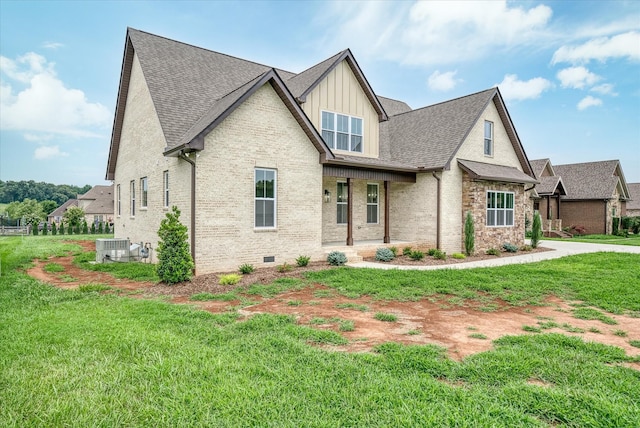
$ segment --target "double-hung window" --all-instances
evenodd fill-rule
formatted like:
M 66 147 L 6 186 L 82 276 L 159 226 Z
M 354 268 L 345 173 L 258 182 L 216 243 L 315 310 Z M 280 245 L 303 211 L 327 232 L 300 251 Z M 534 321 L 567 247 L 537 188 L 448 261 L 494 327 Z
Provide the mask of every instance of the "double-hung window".
M 163 206 L 168 208 L 169 204 L 169 171 L 164 171 L 163 174 Z
M 493 140 L 494 142 L 493 136 L 494 132 L 493 127 L 493 122 L 485 121 L 484 124 L 484 156 L 493 156 Z
M 276 227 L 276 170 L 256 168 L 255 173 L 255 228 L 272 228 Z
M 379 188 L 378 184 L 367 184 L 367 223 L 373 224 L 377 224 L 379 221 L 378 212 L 379 214 L 379 197 L 378 190 Z
M 134 179 L 130 183 L 130 194 L 131 198 L 130 203 L 130 214 L 132 217 L 135 216 L 136 210 L 136 204 L 135 206 L 136 200 L 136 184 Z
M 119 183 L 117 186 L 117 209 L 117 215 L 120 216 L 121 216 L 121 187 Z
M 363 153 L 363 119 L 346 115 L 331 112 L 323 111 L 321 115 L 321 125 L 322 137 L 330 148 L 347 151 Z
M 337 182 L 337 198 L 336 196 L 337 203 L 337 224 L 346 224 L 348 220 L 347 216 L 348 190 L 348 186 L 346 182 Z
M 141 208 L 147 208 L 148 204 L 148 182 L 147 177 L 144 177 L 140 179 L 141 204 Z
M 487 201 L 486 224 L 488 226 L 514 226 L 514 192 L 487 191 Z

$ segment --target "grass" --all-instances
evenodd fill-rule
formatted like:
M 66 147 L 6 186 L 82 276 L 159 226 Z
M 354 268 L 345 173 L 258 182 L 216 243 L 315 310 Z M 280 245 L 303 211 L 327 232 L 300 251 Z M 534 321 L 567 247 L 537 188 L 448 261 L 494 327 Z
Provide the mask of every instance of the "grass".
M 44 271 L 50 273 L 55 273 L 62 272 L 64 271 L 64 267 L 58 263 L 52 262 L 45 264 L 43 268 Z
M 482 340 L 486 340 L 487 338 L 487 336 L 481 333 L 473 333 L 468 336 L 471 338 L 473 338 Z
M 335 305 L 336 308 L 341 309 L 348 309 L 357 310 L 362 312 L 366 312 L 368 310 L 368 306 L 366 305 L 351 303 L 340 303 Z
M 598 320 L 606 324 L 612 325 L 616 325 L 617 321 L 610 317 L 595 309 L 586 307 L 581 307 L 572 311 L 575 318 L 587 320 Z
M 544 240 L 550 240 L 569 241 L 590 243 L 605 244 L 625 245 L 636 246 L 640 246 L 640 236 L 635 235 L 631 235 L 628 237 L 619 236 L 615 235 L 584 235 L 582 236 L 575 236 L 569 239 L 565 238 L 544 238 Z
M 114 289 L 110 286 L 105 284 L 93 283 L 89 283 L 91 284 L 83 284 L 79 285 L 78 290 L 85 293 L 90 292 L 97 292 L 108 291 Z
M 292 316 L 262 314 L 239 322 L 237 313 L 213 314 L 182 305 L 173 305 L 162 301 L 124 298 L 116 295 L 56 289 L 28 277 L 21 270 L 34 258 L 68 249 L 69 244 L 41 239 L 0 238 L 0 259 L 3 266 L 0 287 L 0 426 L 371 426 L 525 426 L 640 426 L 640 372 L 623 366 L 630 359 L 622 349 L 559 334 L 507 336 L 494 341 L 494 349 L 456 361 L 449 359 L 443 349 L 435 346 L 405 346 L 395 343 L 380 344 L 373 353 L 343 353 L 323 348 L 348 343 L 338 332 L 299 325 Z M 620 308 L 630 310 L 634 303 L 621 300 Z M 549 282 L 558 286 L 563 280 L 549 277 Z M 532 379 L 543 381 L 545 386 L 531 384 Z
M 125 278 L 138 281 L 160 282 L 154 264 L 139 262 L 117 263 L 90 263 L 95 261 L 95 252 L 88 252 L 79 254 L 74 257 L 74 264 L 83 269 L 92 271 L 107 272 L 117 278 Z
M 191 295 L 190 298 L 191 301 L 233 301 L 239 299 L 237 295 L 233 293 L 222 293 L 216 294 L 205 292 L 199 293 Z
M 387 313 L 377 312 L 374 316 L 375 319 L 380 321 L 389 322 L 394 322 L 398 320 L 397 316 L 393 314 Z

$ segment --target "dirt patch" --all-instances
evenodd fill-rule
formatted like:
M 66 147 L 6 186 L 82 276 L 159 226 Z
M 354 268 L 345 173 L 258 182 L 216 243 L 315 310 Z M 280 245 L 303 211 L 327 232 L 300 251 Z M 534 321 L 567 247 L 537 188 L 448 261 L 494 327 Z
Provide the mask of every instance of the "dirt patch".
M 452 358 L 459 360 L 469 355 L 492 349 L 492 341 L 506 335 L 537 334 L 524 332 L 523 325 L 538 328 L 544 323 L 556 325 L 543 331 L 582 337 L 586 341 L 592 341 L 621 347 L 631 356 L 640 356 L 640 349 L 630 346 L 629 340 L 640 340 L 640 318 L 607 314 L 619 324 L 608 325 L 596 320 L 575 319 L 571 314 L 572 306 L 557 297 L 549 297 L 542 306 L 512 307 L 499 302 L 495 311 L 486 313 L 475 302 L 467 302 L 457 306 L 447 301 L 450 296 L 440 296 L 408 302 L 382 301 L 366 296 L 352 299 L 339 295 L 334 289 L 318 284 L 314 284 L 269 298 L 246 294 L 247 287 L 255 283 L 269 283 L 276 279 L 286 277 L 301 277 L 305 271 L 329 268 L 326 263 L 313 263 L 305 268 L 295 268 L 292 272 L 280 273 L 276 268 L 260 269 L 250 275 L 245 275 L 235 288 L 219 285 L 218 275 L 205 275 L 194 278 L 191 282 L 170 286 L 159 284 L 118 279 L 106 273 L 83 270 L 72 264 L 73 256 L 51 257 L 46 261 L 34 260 L 34 267 L 28 270 L 28 274 L 40 280 L 62 288 L 75 288 L 82 284 L 93 283 L 105 284 L 121 290 L 138 292 L 135 297 L 149 297 L 166 296 L 172 303 L 193 305 L 214 313 L 236 310 L 248 300 L 253 303 L 238 310 L 245 317 L 260 313 L 292 314 L 300 324 L 337 331 L 349 340 L 349 344 L 332 349 L 350 352 L 367 352 L 377 345 L 391 341 L 406 344 L 434 344 L 445 347 Z M 188 299 L 194 294 L 206 292 L 214 294 L 227 293 L 232 291 L 246 300 L 196 302 Z M 44 271 L 44 265 L 53 262 L 63 266 L 63 272 L 50 273 Z M 376 313 L 394 314 L 398 320 L 390 322 L 374 319 Z M 92 241 L 77 241 L 84 249 L 92 251 L 96 248 Z M 640 370 L 640 363 L 632 363 L 627 366 Z M 625 331 L 626 337 L 613 334 Z

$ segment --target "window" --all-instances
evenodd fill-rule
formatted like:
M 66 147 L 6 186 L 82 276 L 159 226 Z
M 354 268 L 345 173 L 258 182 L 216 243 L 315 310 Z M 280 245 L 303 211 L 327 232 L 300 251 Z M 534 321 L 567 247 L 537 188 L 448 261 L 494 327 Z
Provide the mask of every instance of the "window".
M 347 217 L 348 188 L 348 187 L 346 182 L 338 182 L 337 185 L 336 199 L 337 201 L 337 224 L 346 224 L 348 220 Z
M 363 119 L 346 115 L 323 111 L 321 115 L 321 126 L 322 136 L 329 147 L 341 150 L 361 153 L 363 150 Z
M 487 211 L 486 226 L 514 226 L 514 193 L 510 192 L 487 191 Z
M 117 186 L 117 215 L 120 216 L 121 216 L 121 187 L 119 183 Z
M 377 224 L 379 220 L 378 218 L 379 206 L 378 184 L 367 184 L 367 223 Z
M 269 169 L 255 169 L 255 228 L 274 228 L 276 225 L 276 171 Z
M 135 187 L 135 182 L 133 179 L 130 183 L 131 202 L 130 209 L 130 214 L 132 217 L 135 216 L 135 207 L 136 209 L 135 202 L 136 198 Z
M 164 171 L 163 174 L 163 206 L 168 208 L 169 204 L 169 171 Z
M 146 208 L 148 204 L 148 184 L 147 177 L 140 178 L 141 203 L 141 208 Z
M 484 156 L 493 156 L 493 122 L 485 121 L 484 124 Z

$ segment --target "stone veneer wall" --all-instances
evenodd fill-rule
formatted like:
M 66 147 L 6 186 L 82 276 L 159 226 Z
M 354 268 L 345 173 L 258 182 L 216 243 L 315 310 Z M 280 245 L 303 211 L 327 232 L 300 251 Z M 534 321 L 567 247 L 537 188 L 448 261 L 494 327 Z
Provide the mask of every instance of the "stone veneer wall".
M 467 211 L 471 211 L 474 219 L 475 233 L 475 246 L 476 252 L 482 252 L 490 248 L 496 248 L 501 249 L 504 243 L 509 243 L 520 246 L 524 244 L 525 222 L 524 214 L 529 200 L 525 198 L 523 185 L 491 182 L 487 181 L 472 181 L 466 172 L 463 176 L 462 191 L 462 220 L 463 228 L 461 245 L 464 249 L 464 220 Z M 486 191 L 503 191 L 514 192 L 514 227 L 486 227 Z

